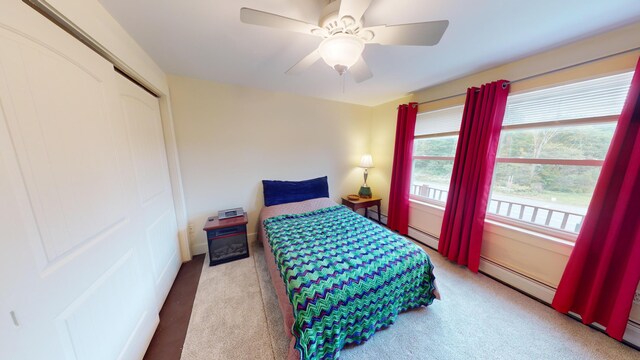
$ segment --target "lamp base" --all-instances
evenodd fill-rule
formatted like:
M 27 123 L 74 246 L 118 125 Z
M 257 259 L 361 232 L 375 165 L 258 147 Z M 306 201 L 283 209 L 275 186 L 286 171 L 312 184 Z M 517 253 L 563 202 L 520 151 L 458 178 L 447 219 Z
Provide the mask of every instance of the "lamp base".
M 361 198 L 363 198 L 367 199 L 372 198 L 372 192 L 369 186 L 361 186 L 359 191 L 358 194 Z

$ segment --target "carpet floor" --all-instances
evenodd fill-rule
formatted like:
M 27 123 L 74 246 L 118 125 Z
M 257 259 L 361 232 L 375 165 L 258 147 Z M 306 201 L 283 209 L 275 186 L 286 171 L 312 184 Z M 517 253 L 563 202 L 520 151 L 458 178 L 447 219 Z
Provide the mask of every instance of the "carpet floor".
M 435 266 L 435 273 L 443 300 L 434 302 L 431 306 L 400 314 L 394 325 L 377 333 L 364 344 L 345 348 L 340 355 L 340 359 L 510 359 L 640 359 L 640 353 L 520 293 L 481 274 L 474 274 L 464 268 L 444 260 L 437 252 L 425 247 Z M 282 318 L 264 259 L 264 249 L 260 243 L 252 242 L 250 258 L 212 267 L 205 260 L 182 353 L 182 359 L 189 360 L 213 359 L 285 359 L 289 342 L 285 335 Z

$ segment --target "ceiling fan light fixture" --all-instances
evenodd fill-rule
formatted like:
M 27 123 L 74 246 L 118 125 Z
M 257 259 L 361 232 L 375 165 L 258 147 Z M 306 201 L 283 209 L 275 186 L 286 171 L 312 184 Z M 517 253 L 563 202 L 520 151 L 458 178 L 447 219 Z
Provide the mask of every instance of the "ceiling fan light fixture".
M 327 65 L 335 69 L 342 75 L 345 71 L 356 63 L 360 57 L 364 49 L 365 44 L 363 40 L 354 35 L 346 34 L 336 34 L 324 40 L 320 45 L 318 49 L 320 55 Z

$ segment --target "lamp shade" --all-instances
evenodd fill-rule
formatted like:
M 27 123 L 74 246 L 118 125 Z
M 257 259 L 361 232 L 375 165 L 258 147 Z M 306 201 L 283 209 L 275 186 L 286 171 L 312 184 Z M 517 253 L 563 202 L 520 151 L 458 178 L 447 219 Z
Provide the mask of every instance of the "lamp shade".
M 373 164 L 372 156 L 370 154 L 366 154 L 362 156 L 360 162 L 359 167 L 364 168 L 372 168 L 374 167 Z
M 319 52 L 324 61 L 331 67 L 340 72 L 340 70 L 344 71 L 356 63 L 360 57 L 363 51 L 365 45 L 363 40 L 354 35 L 344 34 L 337 34 L 326 39 L 321 43 L 318 49 Z

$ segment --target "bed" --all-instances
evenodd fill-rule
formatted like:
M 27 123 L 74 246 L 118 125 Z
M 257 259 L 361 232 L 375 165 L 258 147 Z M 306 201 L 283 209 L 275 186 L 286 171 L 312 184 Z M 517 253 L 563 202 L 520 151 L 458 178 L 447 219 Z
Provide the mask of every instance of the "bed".
M 362 343 L 377 331 L 391 325 L 399 313 L 417 307 L 430 305 L 438 296 L 431 261 L 424 251 L 410 241 L 326 198 L 318 198 L 264 207 L 260 213 L 259 238 L 265 248 L 265 258 L 283 317 L 285 330 L 291 338 L 287 359 L 336 359 L 345 345 Z

